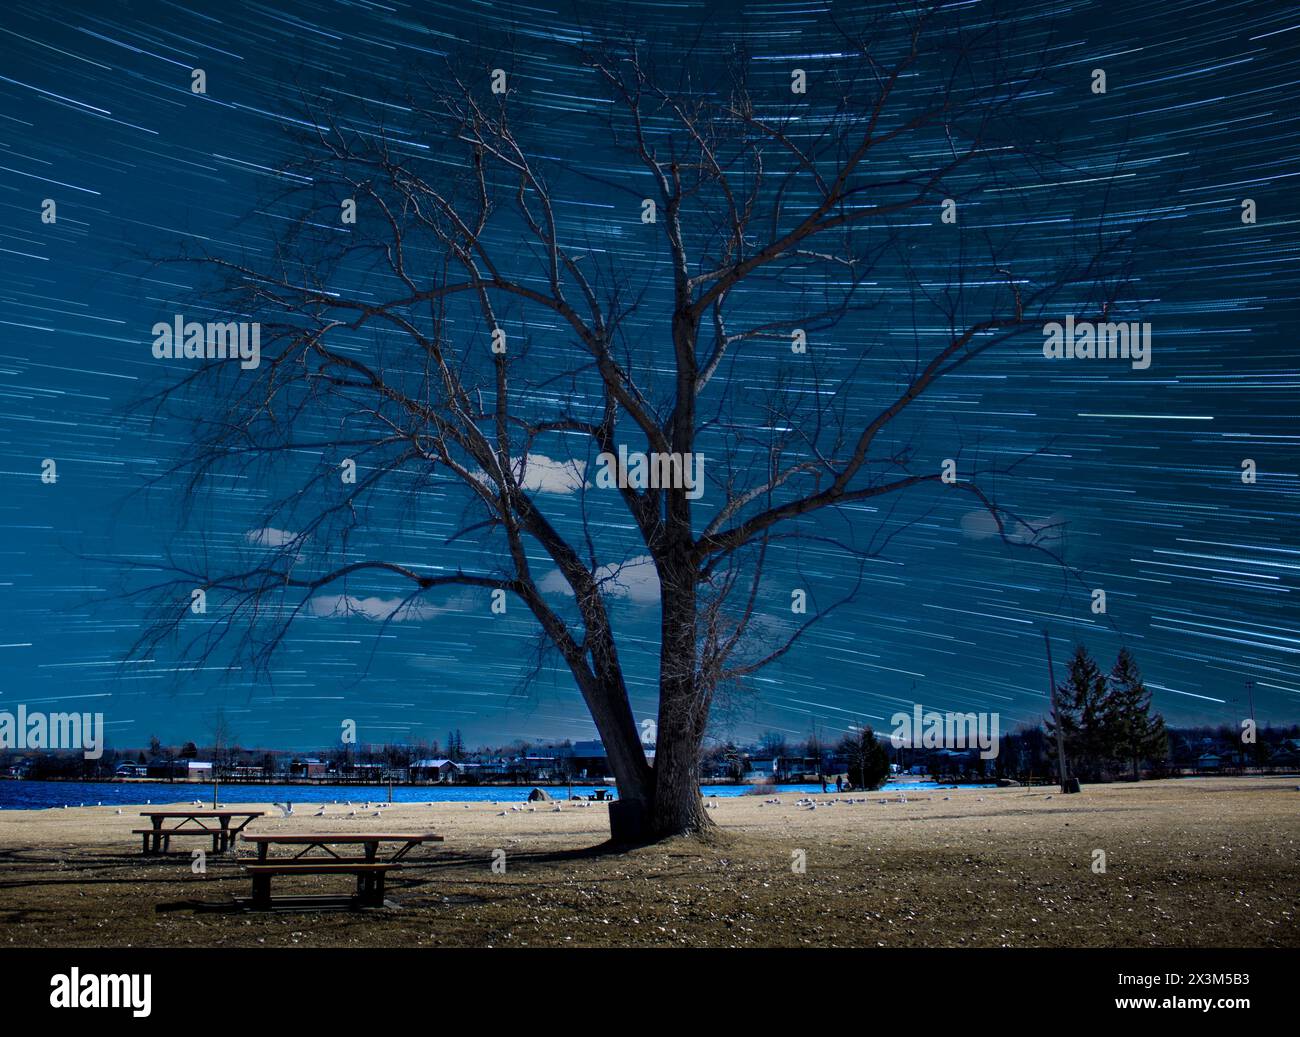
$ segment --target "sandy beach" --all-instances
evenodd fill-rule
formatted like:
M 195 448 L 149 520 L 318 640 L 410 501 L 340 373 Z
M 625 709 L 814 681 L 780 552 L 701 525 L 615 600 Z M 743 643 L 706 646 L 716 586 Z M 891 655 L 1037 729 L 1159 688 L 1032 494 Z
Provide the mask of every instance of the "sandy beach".
M 608 832 L 606 804 L 543 803 L 530 810 L 485 802 L 374 807 L 302 804 L 286 819 L 268 803 L 249 831 L 430 831 L 447 841 L 415 850 L 389 884 L 390 908 L 366 911 L 256 913 L 206 909 L 249 894 L 249 882 L 234 856 L 208 856 L 205 873 L 193 872 L 190 851 L 205 840 L 178 841 L 165 859 L 140 855 L 138 806 L 0 812 L 0 945 L 23 946 L 1111 946 L 1300 946 L 1300 791 L 1295 778 L 1222 778 L 1095 786 L 1065 797 L 1052 788 L 830 794 L 815 796 L 815 810 L 789 796 L 711 800 L 719 837 L 709 842 L 680 839 L 623 853 L 600 847 Z M 348 879 L 334 876 L 281 879 L 275 893 L 346 891 Z M 495 850 L 505 851 L 505 874 L 491 870 Z M 1097 850 L 1105 852 L 1105 872 L 1094 870 Z

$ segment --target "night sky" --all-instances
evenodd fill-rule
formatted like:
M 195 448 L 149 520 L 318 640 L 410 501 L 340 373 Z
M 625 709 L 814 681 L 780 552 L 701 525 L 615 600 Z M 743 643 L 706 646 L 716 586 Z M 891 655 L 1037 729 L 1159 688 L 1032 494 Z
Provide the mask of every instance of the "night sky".
M 408 589 L 373 575 L 336 588 L 296 621 L 268 673 L 225 672 L 222 657 L 197 663 L 163 647 L 123 665 L 147 618 L 140 567 L 199 557 L 227 565 L 255 556 L 301 516 L 265 510 L 303 471 L 258 469 L 209 487 L 183 515 L 184 481 L 155 482 L 185 449 L 185 409 L 152 422 L 145 398 L 177 381 L 177 369 L 151 356 L 152 325 L 194 310 L 203 272 L 157 259 L 204 252 L 261 263 L 302 198 L 276 170 L 294 159 L 304 97 L 361 123 L 379 113 L 419 163 L 460 162 L 399 99 L 416 71 L 453 57 L 480 71 L 485 96 L 489 50 L 510 67 L 512 119 L 553 173 L 564 237 L 624 273 L 643 299 L 624 326 L 624 347 L 645 365 L 657 401 L 667 389 L 670 271 L 654 227 L 641 224 L 639 199 L 652 191 L 644 168 L 609 135 L 607 97 L 567 49 L 610 5 L 364 2 L 16 3 L 0 13 L 0 465 L 6 490 L 0 498 L 0 708 L 103 711 L 111 745 L 203 738 L 221 707 L 243 746 L 315 747 L 336 741 L 341 719 L 355 719 L 362 742 L 441 738 L 457 727 L 468 744 L 596 736 L 571 677 L 551 660 L 526 691 L 536 627 L 522 605 L 492 616 L 486 590 L 437 590 L 391 624 L 378 621 Z M 953 456 L 968 471 L 1034 455 L 995 479 L 999 502 L 1030 520 L 1060 525 L 1050 544 L 1082 578 L 1074 581 L 1046 556 L 1001 542 L 971 496 L 934 488 L 852 513 L 825 531 L 864 542 L 897 523 L 889 548 L 867 565 L 860 593 L 720 708 L 716 733 L 745 739 L 770 728 L 794 740 L 886 720 L 909 705 L 999 712 L 1003 730 L 1040 720 L 1047 706 L 1042 626 L 1051 632 L 1058 674 L 1074 643 L 1084 641 L 1105 667 L 1128 644 L 1170 724 L 1238 722 L 1251 680 L 1259 722 L 1292 723 L 1300 716 L 1300 415 L 1296 341 L 1300 9 L 1291 3 L 1017 3 L 1005 25 L 1014 55 L 1044 57 L 1046 74 L 1007 133 L 1059 132 L 1067 163 L 1002 180 L 958 179 L 959 225 L 943 227 L 936 203 L 893 224 L 907 250 L 883 257 L 863 287 L 864 309 L 808 336 L 820 378 L 856 380 L 850 415 L 866 421 L 894 396 L 908 357 L 932 350 L 946 329 L 899 290 L 910 271 L 941 295 L 958 255 L 969 256 L 970 310 L 1001 288 L 999 275 L 977 264 L 982 241 L 1013 235 L 1009 253 L 1027 277 L 1079 242 L 1104 210 L 1106 235 L 1141 228 L 1122 298 L 1132 318 L 1152 324 L 1152 365 L 1043 358 L 1041 322 L 983 354 L 938 387 L 897 432 L 918 472 Z M 630 4 L 617 15 L 667 61 L 697 62 L 704 83 L 730 53 L 747 53 L 753 90 L 788 108 L 791 68 L 807 70 L 806 120 L 827 110 L 839 61 L 824 2 Z M 374 500 L 350 549 L 434 570 L 490 560 L 490 547 L 442 543 L 464 524 L 464 500 L 436 485 Z M 764 407 L 778 387 L 813 395 L 787 340 L 746 342 L 707 409 L 717 417 L 700 449 L 716 458 L 729 449 L 742 484 L 769 429 Z M 592 505 L 603 565 L 630 564 L 611 594 L 637 720 L 655 716 L 658 613 L 626 514 L 608 497 Z M 850 570 L 829 543 L 774 549 L 760 594 L 761 630 L 788 632 L 792 588 L 825 605 L 845 590 Z M 581 400 L 592 382 L 566 372 L 564 329 L 518 306 L 502 311 L 516 341 L 529 414 Z M 535 496 L 564 532 L 580 532 L 571 463 L 592 462 L 584 444 L 559 436 L 534 448 L 559 464 Z M 757 323 L 821 287 L 807 274 L 753 286 L 737 298 L 738 323 Z M 339 269 L 336 285 L 381 298 L 381 271 Z M 882 154 L 883 175 L 927 158 L 902 146 Z M 362 330 L 351 347 L 389 356 L 398 344 Z M 943 66 L 938 56 L 900 90 L 903 105 Z M 482 342 L 469 311 L 452 315 L 454 336 Z M 700 526 L 719 504 L 715 484 L 700 503 Z M 1089 588 L 1106 590 L 1107 615 L 1092 614 Z M 499 224 L 493 243 L 509 252 L 512 226 Z M 206 71 L 207 94 L 190 91 L 193 68 Z M 58 482 L 41 482 L 43 459 L 57 461 Z M 57 201 L 57 222 L 41 222 L 43 199 Z M 1090 90 L 1094 68 L 1106 70 L 1106 93 Z M 1256 201 L 1257 223 L 1242 223 L 1245 198 Z M 978 23 L 984 5 L 965 4 L 962 17 Z M 1241 480 L 1246 458 L 1258 465 L 1254 484 Z

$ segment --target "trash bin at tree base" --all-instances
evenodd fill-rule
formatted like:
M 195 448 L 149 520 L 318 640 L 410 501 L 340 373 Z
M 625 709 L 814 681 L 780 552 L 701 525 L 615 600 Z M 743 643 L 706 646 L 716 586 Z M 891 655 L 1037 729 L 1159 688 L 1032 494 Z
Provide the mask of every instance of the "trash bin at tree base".
M 616 843 L 634 843 L 643 837 L 645 815 L 644 806 L 641 801 L 619 799 L 611 801 L 609 807 L 611 838 Z
M 1062 791 L 1066 794 L 1080 793 L 1081 789 L 1080 783 L 1077 777 L 1066 778 Z

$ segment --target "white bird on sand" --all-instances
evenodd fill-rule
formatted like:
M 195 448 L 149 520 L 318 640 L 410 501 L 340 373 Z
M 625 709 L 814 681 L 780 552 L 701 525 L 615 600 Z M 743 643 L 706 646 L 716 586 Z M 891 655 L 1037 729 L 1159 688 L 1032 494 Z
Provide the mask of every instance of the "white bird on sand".
M 285 818 L 292 816 L 293 812 L 292 805 L 288 804 L 274 803 L 272 805 L 281 811 L 281 816 Z
M 561 812 L 561 806 L 558 802 L 553 809 L 553 812 Z
M 506 816 L 506 811 L 501 811 L 495 816 L 501 817 Z
M 350 811 L 347 815 L 348 818 L 355 818 L 356 816 L 356 811 Z
M 323 805 L 316 813 L 314 816 L 316 817 L 320 817 L 325 815 L 325 808 Z

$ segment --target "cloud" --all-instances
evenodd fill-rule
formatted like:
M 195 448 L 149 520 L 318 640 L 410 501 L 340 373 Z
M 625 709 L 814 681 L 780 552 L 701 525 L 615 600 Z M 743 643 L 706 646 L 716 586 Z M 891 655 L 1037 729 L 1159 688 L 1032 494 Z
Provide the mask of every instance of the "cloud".
M 265 547 L 282 547 L 290 543 L 301 534 L 270 527 L 246 531 L 245 538 L 249 543 Z
M 575 493 L 585 485 L 586 462 L 574 460 L 559 461 L 540 454 L 528 454 L 526 467 L 519 461 L 516 465 L 516 478 L 523 467 L 522 489 L 533 491 L 565 495 Z
M 569 495 L 583 488 L 585 481 L 586 462 L 577 460 L 555 460 L 545 455 L 529 453 L 525 458 L 515 460 L 514 473 L 523 490 L 561 495 Z M 487 473 L 480 470 L 474 473 L 474 477 L 490 487 L 495 485 Z
M 337 618 L 360 616 L 378 622 L 390 620 L 397 622 L 419 621 L 431 618 L 448 610 L 419 600 L 410 601 L 400 597 L 387 598 L 371 597 L 362 598 L 350 595 L 318 595 L 311 598 L 307 605 L 308 613 L 319 618 Z
M 1061 540 L 1065 518 L 1062 514 L 1056 513 L 1040 519 L 1029 519 L 1028 524 L 1014 520 L 1004 514 L 1003 519 L 1008 541 L 1024 544 L 1032 543 L 1044 544 Z M 985 509 L 967 512 L 961 519 L 961 531 L 967 537 L 976 541 L 999 537 L 997 524 L 992 515 Z
M 637 605 L 657 604 L 660 599 L 660 582 L 651 557 L 647 555 L 640 555 L 622 562 L 605 565 L 596 569 L 593 575 L 607 597 L 625 599 Z M 542 593 L 561 593 L 573 597 L 573 591 L 557 568 L 551 571 L 538 585 Z

